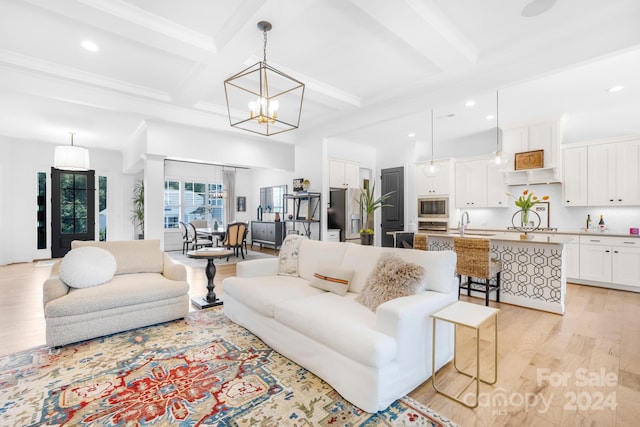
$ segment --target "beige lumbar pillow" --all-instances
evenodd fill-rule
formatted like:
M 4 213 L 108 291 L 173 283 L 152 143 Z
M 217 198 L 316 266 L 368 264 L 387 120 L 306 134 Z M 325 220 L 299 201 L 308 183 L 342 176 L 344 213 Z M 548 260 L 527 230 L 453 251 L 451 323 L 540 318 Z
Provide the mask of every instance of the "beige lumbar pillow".
M 374 312 L 380 304 L 393 299 L 414 294 L 423 289 L 423 279 L 425 272 L 424 268 L 416 264 L 407 262 L 396 256 L 390 253 L 382 253 L 376 266 L 367 279 L 364 289 L 355 300 L 373 311 Z
M 351 280 L 353 276 L 353 270 L 349 270 L 332 267 L 319 267 L 315 273 L 310 283 L 310 286 L 332 292 L 341 296 L 346 295 Z

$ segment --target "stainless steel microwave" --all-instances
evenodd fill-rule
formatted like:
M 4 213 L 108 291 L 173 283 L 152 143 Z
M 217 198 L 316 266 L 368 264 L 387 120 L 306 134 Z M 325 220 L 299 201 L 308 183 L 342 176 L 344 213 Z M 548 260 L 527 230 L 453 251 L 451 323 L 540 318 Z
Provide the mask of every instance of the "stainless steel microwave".
M 418 199 L 418 217 L 424 219 L 449 219 L 449 201 L 448 197 L 427 197 Z

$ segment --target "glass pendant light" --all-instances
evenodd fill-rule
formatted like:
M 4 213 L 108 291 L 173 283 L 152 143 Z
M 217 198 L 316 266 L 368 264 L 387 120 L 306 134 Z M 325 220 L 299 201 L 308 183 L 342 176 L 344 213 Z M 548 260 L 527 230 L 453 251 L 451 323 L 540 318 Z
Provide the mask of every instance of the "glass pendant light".
M 428 165 L 424 168 L 425 175 L 429 177 L 433 177 L 438 175 L 440 171 L 440 165 L 434 162 L 434 128 L 433 109 L 431 109 L 431 159 Z
M 500 139 L 499 116 L 499 93 L 500 92 L 496 91 L 496 150 L 493 154 L 493 156 L 490 161 L 490 166 L 498 170 L 503 170 L 507 167 L 508 159 L 507 155 L 501 148 Z

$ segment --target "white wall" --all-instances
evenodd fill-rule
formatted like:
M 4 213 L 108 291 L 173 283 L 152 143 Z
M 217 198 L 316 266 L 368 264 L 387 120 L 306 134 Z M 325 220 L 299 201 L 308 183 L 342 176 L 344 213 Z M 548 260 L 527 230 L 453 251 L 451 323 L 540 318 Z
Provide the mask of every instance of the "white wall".
M 286 184 L 291 186 L 293 178 L 293 162 L 294 146 L 275 142 L 266 139 L 222 137 L 212 132 L 162 123 L 153 122 L 142 126 L 131 139 L 131 147 L 125 155 L 115 151 L 90 149 L 91 166 L 96 172 L 96 176 L 108 176 L 108 220 L 107 227 L 109 240 L 127 240 L 135 238 L 136 232 L 130 220 L 132 191 L 135 181 L 144 176 L 143 170 L 145 158 L 160 161 L 165 156 L 153 156 L 166 147 L 167 153 L 180 157 L 191 157 L 196 160 L 241 165 L 245 164 L 261 168 L 276 168 L 284 172 L 262 172 L 254 179 L 252 171 L 240 172 L 236 185 L 236 195 L 245 195 L 247 199 L 247 212 L 238 214 L 237 219 L 246 220 L 255 218 L 260 186 Z M 50 257 L 50 249 L 37 252 L 36 219 L 36 206 L 37 172 L 46 172 L 49 183 L 55 145 L 36 141 L 29 141 L 0 136 L 0 149 L 3 154 L 0 164 L 0 240 L 0 264 L 19 262 L 29 262 L 35 259 Z M 163 239 L 162 209 L 150 220 L 146 220 L 146 236 Z M 148 196 L 149 203 L 162 201 L 162 192 L 156 191 L 155 196 Z M 161 189 L 164 180 L 163 173 L 153 181 L 158 183 L 156 190 Z M 48 223 L 50 223 L 50 206 L 48 206 Z
M 302 140 L 296 142 L 295 147 L 295 165 L 294 178 L 302 178 L 310 180 L 310 187 L 309 191 L 322 193 L 320 209 L 321 226 L 311 225 L 311 239 L 325 238 L 326 234 L 326 208 L 328 193 L 326 189 L 326 183 L 328 180 L 326 173 L 326 145 L 320 136 L 315 136 L 309 136 Z M 300 227 L 295 228 L 300 229 Z
M 262 137 L 255 137 L 247 132 L 240 133 L 236 136 L 208 130 L 154 121 L 149 121 L 147 125 L 146 154 L 163 156 L 169 158 L 199 162 L 243 166 L 253 168 L 288 170 L 293 170 L 294 160 L 294 145 L 281 143 Z
M 51 232 L 50 175 L 54 155 L 55 145 L 43 142 L 17 139 L 0 135 L 0 150 L 3 154 L 0 164 L 0 232 L 0 265 L 19 262 L 30 262 L 35 259 L 47 258 L 51 257 L 50 246 Z M 107 231 L 109 240 L 121 240 L 128 237 L 128 203 L 132 180 L 126 178 L 122 173 L 122 155 L 118 152 L 106 150 L 90 149 L 91 168 L 95 170 L 96 182 L 98 176 L 106 176 L 108 189 L 107 207 L 108 211 Z M 47 176 L 47 213 L 48 235 L 46 250 L 37 250 L 36 208 L 37 172 L 45 172 Z M 96 211 L 96 225 L 99 219 Z
M 235 208 L 234 207 L 235 217 L 235 221 L 247 222 L 255 219 L 255 214 L 256 210 L 253 206 L 252 202 L 250 202 L 250 195 L 252 196 L 256 193 L 258 193 L 257 199 L 259 200 L 259 192 L 257 188 L 258 183 L 254 183 L 254 178 L 259 172 L 259 171 L 248 169 L 237 169 L 235 176 L 235 197 L 246 197 L 246 211 L 242 212 L 237 212 L 237 199 L 233 201 Z

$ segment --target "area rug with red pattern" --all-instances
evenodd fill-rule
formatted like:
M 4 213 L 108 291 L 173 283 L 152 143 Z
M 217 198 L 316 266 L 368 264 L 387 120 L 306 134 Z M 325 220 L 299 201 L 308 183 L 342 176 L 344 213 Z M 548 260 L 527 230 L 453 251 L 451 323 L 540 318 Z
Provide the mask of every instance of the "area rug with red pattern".
M 395 402 L 386 410 L 373 414 L 366 413 L 346 401 L 326 383 L 308 371 L 274 351 L 247 330 L 227 319 L 219 308 L 190 313 L 185 319 L 130 331 L 55 349 L 43 348 L 0 357 L 0 424 L 14 426 L 163 426 L 167 425 L 184 426 L 367 426 L 390 425 L 417 426 L 454 426 L 452 422 L 412 399 L 405 397 Z

